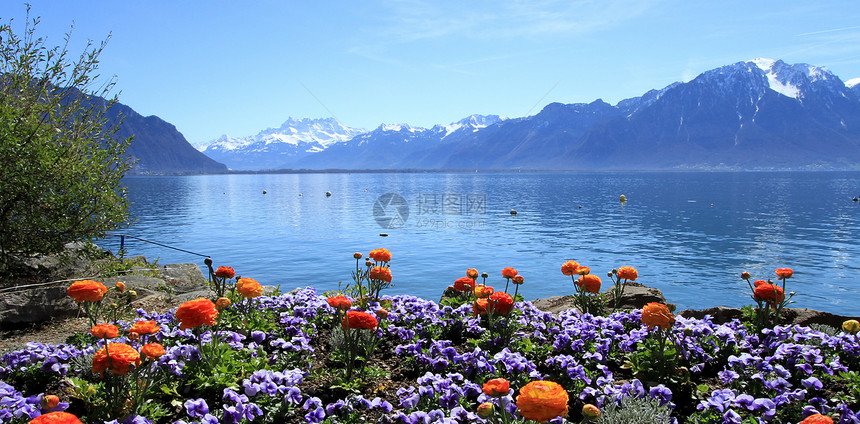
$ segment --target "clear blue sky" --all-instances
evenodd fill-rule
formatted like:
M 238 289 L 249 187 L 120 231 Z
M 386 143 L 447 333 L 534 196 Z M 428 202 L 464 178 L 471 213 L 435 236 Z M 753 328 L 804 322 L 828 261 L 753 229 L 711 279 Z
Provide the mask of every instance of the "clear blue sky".
M 320 118 L 334 116 L 347 126 L 372 129 L 383 123 L 406 123 L 424 127 L 456 121 L 473 113 L 517 117 L 535 114 L 549 102 L 590 102 L 600 97 L 611 104 L 678 81 L 687 81 L 706 70 L 759 56 L 827 67 L 844 80 L 860 77 L 860 9 L 855 1 L 697 1 L 681 0 L 521 1 L 204 1 L 30 0 L 32 15 L 42 17 L 39 33 L 58 45 L 74 20 L 73 40 L 78 52 L 85 39 L 101 40 L 113 33 L 100 63 L 102 75 L 116 75 L 121 101 L 144 115 L 156 115 L 173 124 L 194 144 L 224 135 L 245 136 L 279 125 L 289 117 Z M 2 21 L 15 18 L 20 27 L 25 11 L 24 1 L 4 0 L 0 4 Z

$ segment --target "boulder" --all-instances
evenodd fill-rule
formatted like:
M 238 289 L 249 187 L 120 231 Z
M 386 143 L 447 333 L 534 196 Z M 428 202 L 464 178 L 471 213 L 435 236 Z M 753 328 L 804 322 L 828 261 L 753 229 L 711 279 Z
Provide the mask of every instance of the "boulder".
M 0 297 L 0 325 L 5 326 L 49 321 L 53 319 L 62 319 L 74 317 L 78 314 L 78 305 L 66 293 L 67 286 L 52 286 L 48 287 L 37 287 L 2 293 Z
M 812 324 L 826 325 L 840 329 L 843 322 L 851 319 L 860 320 L 860 318 L 840 315 L 804 308 L 786 308 L 782 310 L 782 320 L 783 324 L 795 324 L 803 326 L 808 326 Z M 730 308 L 721 306 L 702 310 L 696 310 L 688 309 L 680 311 L 678 315 L 690 318 L 695 318 L 700 319 L 707 315 L 709 315 L 714 323 L 722 324 L 730 321 L 734 319 L 741 319 L 743 311 L 739 308 Z
M 648 287 L 638 283 L 628 282 L 624 284 L 624 290 L 619 307 L 619 309 L 640 309 L 646 304 L 652 302 L 665 303 L 665 299 L 662 293 L 659 289 Z M 554 296 L 548 298 L 532 300 L 532 304 L 539 309 L 545 312 L 549 312 L 556 314 L 564 310 L 575 309 L 572 295 Z M 606 301 L 607 306 L 611 307 L 612 301 L 611 291 L 607 291 L 599 295 Z
M 197 264 L 191 263 L 182 263 L 180 264 L 173 264 L 165 265 L 161 270 L 161 274 L 166 281 L 174 285 L 186 285 L 190 284 L 197 285 L 205 284 L 207 280 L 200 268 Z
M 618 309 L 640 309 L 649 303 L 653 302 L 662 303 L 666 303 L 665 298 L 661 290 L 633 282 L 627 282 L 623 284 L 623 292 Z M 611 289 L 599 295 L 604 298 L 608 306 L 612 305 L 613 301 Z

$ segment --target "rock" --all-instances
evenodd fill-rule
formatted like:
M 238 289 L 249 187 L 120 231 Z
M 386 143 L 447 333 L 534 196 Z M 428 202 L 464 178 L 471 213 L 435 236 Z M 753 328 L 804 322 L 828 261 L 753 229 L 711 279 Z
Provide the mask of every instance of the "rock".
M 74 317 L 78 312 L 78 305 L 67 295 L 66 286 L 52 286 L 50 287 L 39 287 L 18 291 L 4 293 L 0 299 L 0 322 L 4 326 L 11 324 L 24 324 L 48 321 L 52 319 L 62 319 Z
M 641 284 L 630 282 L 624 283 L 624 291 L 619 305 L 619 309 L 640 309 L 647 303 L 654 302 L 665 303 L 665 299 L 662 293 L 659 289 L 648 287 Z M 554 296 L 548 298 L 532 300 L 533 305 L 542 311 L 557 314 L 562 311 L 571 309 L 575 309 L 572 295 Z M 606 301 L 607 308 L 611 308 L 612 304 L 612 296 L 610 290 L 599 295 Z
M 700 310 L 685 309 L 679 312 L 675 315 L 691 318 L 701 319 L 708 315 L 709 315 L 714 323 L 722 324 L 723 323 L 729 322 L 734 319 L 741 319 L 742 313 L 740 308 L 730 308 L 723 306 L 719 306 Z
M 567 310 L 575 309 L 573 302 L 573 298 L 570 294 L 565 296 L 553 296 L 548 298 L 536 299 L 532 301 L 533 306 L 545 312 L 549 312 L 557 316 L 561 312 Z
M 627 282 L 623 284 L 623 294 L 618 309 L 640 309 L 649 303 L 653 302 L 662 303 L 666 303 L 664 296 L 660 290 L 652 287 L 648 287 L 638 283 L 632 282 Z M 608 306 L 612 305 L 613 299 L 610 290 L 601 294 Z
M 840 329 L 843 322 L 851 319 L 860 320 L 860 318 L 833 314 L 831 313 L 813 310 L 806 308 L 786 308 L 782 310 L 782 320 L 783 324 L 797 324 L 803 326 L 808 326 L 812 324 L 826 325 Z M 714 323 L 720 324 L 728 322 L 734 319 L 741 319 L 743 311 L 739 308 L 730 308 L 721 306 L 702 310 L 695 310 L 689 309 L 680 311 L 677 315 L 683 316 L 689 318 L 695 318 L 700 319 L 707 315 L 709 315 Z
M 162 270 L 162 273 L 165 280 L 175 285 L 182 284 L 194 284 L 198 285 L 206 283 L 207 279 L 206 278 L 198 265 L 193 263 L 182 263 L 180 264 L 173 264 L 165 265 Z

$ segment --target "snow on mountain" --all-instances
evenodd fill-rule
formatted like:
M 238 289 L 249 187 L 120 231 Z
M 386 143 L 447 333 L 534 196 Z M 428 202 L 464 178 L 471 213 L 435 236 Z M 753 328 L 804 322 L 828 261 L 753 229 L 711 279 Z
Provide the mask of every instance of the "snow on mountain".
M 345 142 L 367 130 L 347 127 L 333 118 L 319 119 L 302 118 L 300 119 L 290 118 L 277 128 L 268 128 L 255 135 L 238 138 L 224 135 L 203 145 L 201 151 L 214 159 L 226 164 L 232 169 L 258 170 L 263 169 L 271 169 L 278 166 L 288 158 L 296 158 L 308 154 L 322 151 L 332 145 Z
M 296 146 L 303 143 L 308 144 L 318 144 L 325 148 L 332 144 L 346 141 L 359 134 L 366 132 L 366 130 L 347 127 L 333 118 L 319 119 L 311 119 L 307 118 L 297 119 L 291 117 L 278 128 L 267 128 L 256 135 L 238 138 L 232 137 L 226 134 L 208 143 L 202 151 L 220 150 L 225 151 L 231 150 L 250 149 L 254 151 L 265 151 L 268 144 L 279 143 L 288 144 Z
M 810 91 L 822 89 L 838 95 L 844 96 L 843 87 L 851 87 L 843 83 L 830 71 L 825 67 L 818 67 L 803 63 L 793 64 L 787 64 L 783 61 L 763 58 L 758 58 L 747 62 L 754 64 L 765 73 L 769 84 L 769 88 L 788 97 L 801 100 L 810 95 Z
M 844 83 L 846 87 L 851 88 L 853 88 L 859 84 L 860 84 L 860 78 L 855 78 L 847 80 L 845 83 Z
M 464 129 L 471 132 L 476 132 L 491 125 L 495 124 L 506 119 L 508 119 L 497 115 L 480 115 L 474 114 L 457 122 L 442 126 L 440 125 L 435 126 L 434 129 L 438 132 L 444 131 L 443 139 L 456 132 Z

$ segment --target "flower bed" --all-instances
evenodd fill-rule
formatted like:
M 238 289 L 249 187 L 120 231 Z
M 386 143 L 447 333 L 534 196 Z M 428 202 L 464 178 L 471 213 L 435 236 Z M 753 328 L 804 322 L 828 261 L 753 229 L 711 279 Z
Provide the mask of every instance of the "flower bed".
M 508 311 L 504 295 L 477 305 L 475 272 L 472 284 L 460 284 L 469 295 L 444 305 L 410 296 L 326 297 L 309 288 L 285 295 L 261 297 L 256 289 L 233 295 L 229 302 L 195 301 L 175 312 L 155 315 L 139 309 L 134 319 L 115 322 L 118 333 L 101 328 L 57 346 L 30 342 L 27 349 L 5 354 L 0 363 L 0 423 L 25 423 L 60 410 L 88 422 L 239 423 L 243 422 L 408 423 L 524 422 L 525 418 L 556 423 L 592 420 L 607 423 L 623 422 L 624 414 L 636 410 L 636 422 L 745 423 L 791 423 L 835 417 L 838 423 L 860 423 L 860 345 L 855 334 L 796 326 L 757 327 L 736 320 L 719 326 L 710 321 L 671 316 L 669 311 L 653 305 L 642 310 L 618 311 L 603 317 L 566 310 L 557 316 L 537 310 L 530 302 L 516 301 Z M 128 349 L 146 352 L 138 358 L 128 354 Z M 390 282 L 391 272 L 374 272 Z

